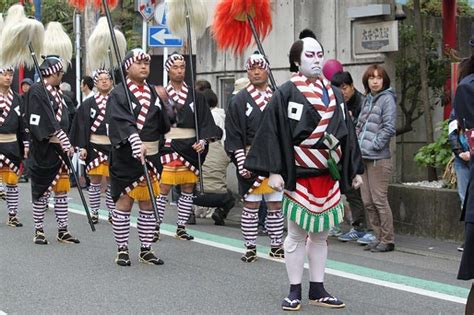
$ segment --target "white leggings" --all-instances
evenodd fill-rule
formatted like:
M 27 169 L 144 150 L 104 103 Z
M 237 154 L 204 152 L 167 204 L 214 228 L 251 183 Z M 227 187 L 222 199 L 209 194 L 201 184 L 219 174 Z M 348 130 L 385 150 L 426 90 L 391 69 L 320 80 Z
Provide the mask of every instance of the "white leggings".
M 324 274 L 328 251 L 327 238 L 330 231 L 325 231 L 317 233 L 309 233 L 307 232 L 294 222 L 288 219 L 288 234 L 284 242 L 285 258 L 286 267 L 290 283 L 291 284 L 301 284 L 304 269 L 305 253 L 308 257 L 310 282 L 324 282 Z

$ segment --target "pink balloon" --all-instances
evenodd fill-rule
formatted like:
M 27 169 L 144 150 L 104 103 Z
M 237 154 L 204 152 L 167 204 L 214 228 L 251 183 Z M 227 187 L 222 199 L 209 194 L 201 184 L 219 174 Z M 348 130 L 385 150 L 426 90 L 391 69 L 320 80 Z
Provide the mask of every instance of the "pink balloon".
M 325 62 L 322 70 L 324 75 L 326 79 L 330 81 L 331 80 L 333 75 L 338 72 L 342 72 L 343 71 L 343 67 L 341 63 L 338 60 L 334 59 L 330 59 Z

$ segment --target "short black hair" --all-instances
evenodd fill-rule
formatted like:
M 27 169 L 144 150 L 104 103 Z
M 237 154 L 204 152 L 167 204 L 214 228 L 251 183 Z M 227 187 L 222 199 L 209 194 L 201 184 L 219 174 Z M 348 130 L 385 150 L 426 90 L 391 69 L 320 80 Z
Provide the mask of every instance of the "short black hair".
M 84 76 L 83 78 L 82 76 L 82 84 L 83 84 L 87 85 L 90 90 L 92 90 L 94 86 L 94 82 L 92 77 L 88 76 Z
M 211 83 L 209 81 L 201 79 L 202 80 L 196 80 L 195 84 L 196 90 L 202 92 L 208 89 L 212 89 Z
M 352 77 L 350 73 L 346 71 L 341 71 L 334 74 L 331 80 L 331 84 L 337 87 L 339 87 L 343 85 L 344 84 L 349 85 L 353 85 L 353 81 Z
M 218 99 L 216 94 L 210 89 L 207 89 L 203 91 L 202 92 L 210 108 L 212 108 L 217 107 L 218 103 Z

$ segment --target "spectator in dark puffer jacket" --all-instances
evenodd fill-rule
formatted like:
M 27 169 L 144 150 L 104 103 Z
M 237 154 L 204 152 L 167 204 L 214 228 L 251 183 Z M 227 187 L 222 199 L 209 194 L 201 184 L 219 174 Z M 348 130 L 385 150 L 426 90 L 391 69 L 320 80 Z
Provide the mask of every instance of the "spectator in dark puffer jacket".
M 361 188 L 362 199 L 367 212 L 370 223 L 375 233 L 376 239 L 365 248 L 374 252 L 386 252 L 394 250 L 394 233 L 392 212 L 388 200 L 388 186 L 392 168 L 390 145 L 390 139 L 396 135 L 396 101 L 394 93 L 390 86 L 390 78 L 382 66 L 374 64 L 369 66 L 363 76 L 363 82 L 367 95 L 361 111 L 356 129 L 365 169 L 363 176 L 363 184 Z

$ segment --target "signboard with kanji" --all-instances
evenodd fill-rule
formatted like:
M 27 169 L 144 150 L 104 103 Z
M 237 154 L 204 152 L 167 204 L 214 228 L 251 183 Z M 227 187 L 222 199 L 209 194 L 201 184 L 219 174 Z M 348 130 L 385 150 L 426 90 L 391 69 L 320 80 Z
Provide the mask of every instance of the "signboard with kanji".
M 365 54 L 387 52 L 398 51 L 398 21 L 385 21 L 383 22 L 368 23 L 356 22 L 353 25 L 353 41 L 355 54 Z

